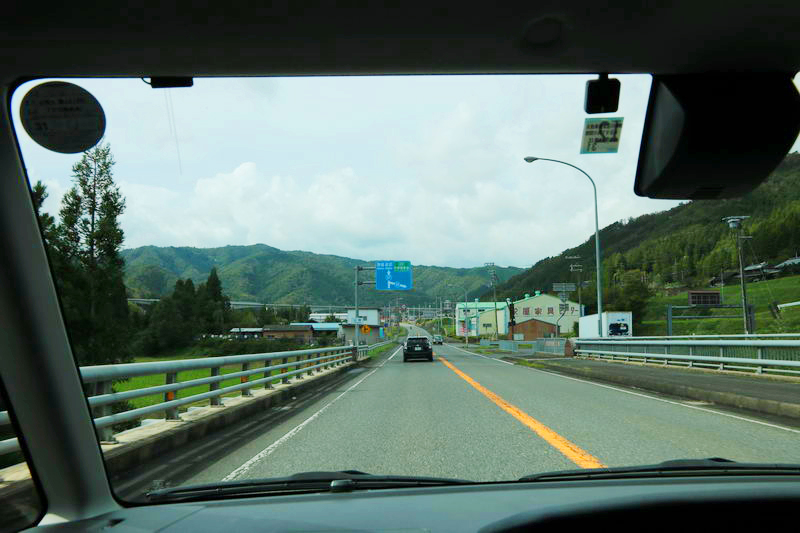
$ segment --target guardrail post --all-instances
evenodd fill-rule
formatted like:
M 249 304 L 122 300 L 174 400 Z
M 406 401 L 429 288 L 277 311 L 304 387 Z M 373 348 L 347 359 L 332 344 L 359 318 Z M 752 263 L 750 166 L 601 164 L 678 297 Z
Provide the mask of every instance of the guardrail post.
M 113 393 L 113 383 L 110 381 L 99 381 L 94 384 L 94 396 L 108 394 Z M 98 439 L 102 442 L 115 442 L 113 435 L 113 429 L 109 426 L 96 429 Z M 111 414 L 111 405 L 105 405 L 94 408 L 94 417 L 97 418 Z
M 180 420 L 178 413 L 178 408 L 170 408 L 165 410 L 167 420 Z M 166 373 L 166 384 L 172 384 L 177 382 L 177 371 L 172 373 Z M 164 402 L 171 401 L 176 399 L 176 391 L 169 391 L 164 394 Z
M 757 359 L 761 360 L 763 357 L 762 347 L 758 347 L 757 350 Z M 759 365 L 758 364 L 756 371 L 757 374 L 762 374 L 763 372 L 763 366 Z
M 289 379 L 289 378 L 285 376 L 281 378 L 281 383 L 284 384 L 288 384 L 290 380 Z M 284 357 L 282 360 L 282 364 L 288 364 L 288 357 Z M 281 372 L 288 372 L 290 367 L 287 367 L 283 369 L 282 368 Z
M 242 390 L 242 397 L 252 397 L 253 395 L 249 387 Z M 242 372 L 249 370 L 251 364 L 247 363 L 242 363 Z M 249 380 L 249 376 L 240 376 L 240 383 L 247 383 Z
M 302 355 L 298 355 L 297 354 L 295 363 L 296 361 L 295 370 L 299 372 L 295 375 L 296 379 L 301 380 L 303 379 L 304 374 L 305 373 L 301 371 L 303 368 L 302 359 Z
M 720 346 L 719 350 L 720 362 L 719 366 L 719 370 L 724 370 L 724 365 L 723 361 L 724 355 L 724 347 L 722 346 Z
M 314 369 L 310 367 L 314 365 L 311 363 L 307 362 L 312 358 L 312 354 L 307 354 L 306 358 L 307 364 L 306 362 L 306 366 L 308 369 L 306 374 L 310 376 L 314 374 Z
M 690 356 L 694 355 L 694 353 L 693 346 L 689 346 L 689 354 Z M 693 362 L 694 361 L 690 360 L 688 362 L 688 367 L 691 368 L 693 367 Z
M 669 346 L 665 346 L 665 355 L 669 355 L 670 354 L 669 350 Z M 667 366 L 668 364 L 668 357 L 665 357 L 664 360 L 664 366 Z
M 215 396 L 210 399 L 210 405 L 218 407 L 222 405 L 220 396 Z M 220 381 L 209 384 L 209 392 L 221 389 L 220 388 Z M 220 367 L 211 367 L 211 375 L 212 377 L 220 375 Z
M 264 387 L 266 389 L 273 389 L 272 382 L 272 380 L 267 380 Z M 269 378 L 272 374 L 272 370 L 265 370 L 264 373 L 264 378 Z M 269 361 L 265 360 L 263 364 L 265 368 L 271 366 L 271 361 Z

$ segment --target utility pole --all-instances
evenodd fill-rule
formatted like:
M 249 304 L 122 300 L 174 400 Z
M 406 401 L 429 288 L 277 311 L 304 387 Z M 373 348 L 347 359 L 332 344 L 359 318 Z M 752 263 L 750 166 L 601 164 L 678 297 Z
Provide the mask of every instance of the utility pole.
M 489 262 L 484 265 L 489 268 L 491 284 L 493 291 L 494 315 L 495 329 L 494 336 L 494 340 L 497 340 L 499 337 L 499 332 L 497 312 L 496 284 L 497 279 L 495 265 L 493 262 Z
M 746 288 L 746 281 L 744 275 L 744 271 L 741 240 L 748 237 L 743 237 L 742 221 L 750 217 L 748 216 L 729 216 L 722 219 L 727 223 L 730 228 L 736 231 L 735 235 L 739 265 L 742 304 L 744 327 L 745 334 L 752 333 L 751 326 L 748 314 L 748 310 Z
M 467 325 L 468 305 L 467 294 L 467 290 L 465 287 L 465 295 L 463 315 L 464 317 L 464 329 L 465 345 L 469 345 L 468 336 L 469 331 Z
M 570 272 L 577 272 L 578 283 L 577 284 L 578 292 L 579 314 L 581 316 L 583 316 L 582 307 L 581 288 L 582 280 L 581 282 L 582 264 L 580 263 L 570 263 Z M 568 259 L 581 260 L 580 256 L 569 256 L 565 257 Z
M 358 277 L 360 269 L 359 265 L 354 267 L 355 273 L 355 280 L 354 284 L 355 292 L 355 306 L 354 329 L 354 342 L 356 347 L 356 351 L 354 357 L 355 358 L 357 357 L 359 344 L 359 328 L 358 295 L 359 281 Z
M 355 295 L 354 299 L 355 303 L 354 332 L 354 337 L 356 349 L 358 349 L 360 339 L 359 336 L 360 330 L 359 321 L 358 294 L 358 286 L 370 282 L 359 282 L 359 272 L 363 270 L 369 270 L 374 271 L 376 267 L 370 267 L 354 266 L 355 274 L 355 280 L 354 287 Z

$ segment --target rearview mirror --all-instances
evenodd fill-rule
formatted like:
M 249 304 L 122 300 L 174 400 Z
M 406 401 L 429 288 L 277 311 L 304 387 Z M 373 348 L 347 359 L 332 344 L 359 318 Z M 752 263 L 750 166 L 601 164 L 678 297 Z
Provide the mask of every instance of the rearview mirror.
M 758 186 L 781 161 L 797 138 L 800 127 L 800 96 L 789 74 L 705 75 L 654 75 L 642 139 L 634 190 L 636 195 L 664 199 L 703 199 L 741 196 Z

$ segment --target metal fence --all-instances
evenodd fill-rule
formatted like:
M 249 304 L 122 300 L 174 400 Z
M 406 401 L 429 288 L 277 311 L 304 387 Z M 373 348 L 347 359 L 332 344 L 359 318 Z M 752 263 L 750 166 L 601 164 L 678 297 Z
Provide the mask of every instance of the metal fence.
M 565 338 L 540 338 L 535 340 L 533 348 L 535 352 L 549 353 L 553 354 L 564 355 L 567 341 Z
M 745 338 L 723 339 L 718 337 L 710 338 L 701 338 L 696 337 L 678 338 L 641 338 L 635 337 L 624 339 L 574 339 L 576 355 L 618 360 L 709 368 L 720 370 L 734 370 L 759 374 L 766 373 L 800 374 L 800 340 L 775 340 L 753 339 L 751 335 Z
M 502 351 L 513 352 L 517 352 L 519 348 L 517 341 L 503 340 L 498 340 L 480 339 L 480 346 L 497 346 L 498 349 Z
M 111 438 L 113 425 L 138 420 L 148 415 L 164 412 L 168 420 L 179 420 L 178 408 L 208 400 L 212 406 L 222 405 L 222 396 L 240 391 L 243 397 L 253 396 L 251 390 L 259 386 L 270 390 L 275 383 L 288 384 L 291 378 L 297 380 L 349 362 L 364 360 L 371 349 L 389 344 L 394 341 L 386 341 L 375 344 L 360 346 L 357 351 L 353 345 L 334 347 L 267 353 L 141 363 L 118 364 L 81 367 L 80 372 L 99 437 L 104 440 Z M 113 384 L 130 378 L 154 375 L 164 375 L 164 384 L 114 393 Z M 161 395 L 162 401 L 155 404 L 112 414 L 112 405 L 137 398 Z M 209 370 L 210 376 L 179 382 L 179 373 L 193 370 Z M 0 455 L 20 450 L 16 438 L 0 441 Z M 208 390 L 177 399 L 178 391 L 198 386 L 208 386 Z M 0 428 L 10 426 L 9 413 L 3 410 L 0 414 Z M 221 388 L 221 382 L 238 378 L 239 383 Z M 222 374 L 222 367 L 241 366 L 237 371 Z

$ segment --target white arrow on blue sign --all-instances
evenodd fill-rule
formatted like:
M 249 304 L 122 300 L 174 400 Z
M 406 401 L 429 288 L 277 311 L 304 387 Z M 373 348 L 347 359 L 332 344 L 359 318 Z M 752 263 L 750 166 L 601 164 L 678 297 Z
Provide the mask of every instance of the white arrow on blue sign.
M 376 261 L 376 267 L 375 286 L 376 290 L 411 290 L 413 286 L 412 270 L 410 261 Z

